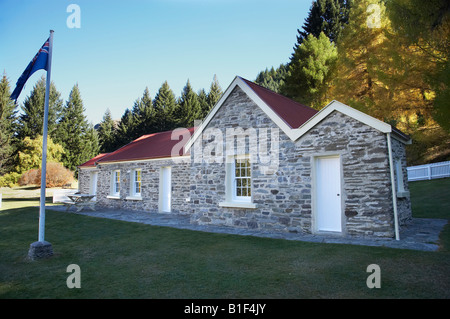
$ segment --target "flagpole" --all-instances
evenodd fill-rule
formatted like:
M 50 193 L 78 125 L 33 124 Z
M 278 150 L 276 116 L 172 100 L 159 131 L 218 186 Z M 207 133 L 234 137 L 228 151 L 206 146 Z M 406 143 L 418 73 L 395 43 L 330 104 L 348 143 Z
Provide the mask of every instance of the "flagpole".
M 53 42 L 53 30 L 50 30 L 49 44 L 48 63 L 47 68 L 46 87 L 45 98 L 43 130 L 43 145 L 42 154 L 41 177 L 41 185 L 40 202 L 39 225 L 39 229 L 38 242 L 45 242 L 45 212 L 46 178 L 47 149 L 48 122 L 49 97 L 50 93 L 51 79 L 50 80 L 51 74 L 52 50 Z

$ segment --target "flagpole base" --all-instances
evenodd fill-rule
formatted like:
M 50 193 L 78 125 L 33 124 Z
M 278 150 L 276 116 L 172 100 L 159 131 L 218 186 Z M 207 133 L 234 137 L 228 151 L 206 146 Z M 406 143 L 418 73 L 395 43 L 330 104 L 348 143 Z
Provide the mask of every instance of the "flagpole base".
M 53 249 L 51 243 L 44 241 L 38 241 L 31 244 L 30 243 L 30 248 L 28 252 L 28 258 L 31 260 L 38 260 L 48 258 L 52 256 L 53 256 Z

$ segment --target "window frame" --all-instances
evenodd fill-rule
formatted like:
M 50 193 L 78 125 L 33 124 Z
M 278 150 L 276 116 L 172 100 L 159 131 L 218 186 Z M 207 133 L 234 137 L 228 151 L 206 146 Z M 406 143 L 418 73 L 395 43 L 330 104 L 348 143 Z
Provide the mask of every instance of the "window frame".
M 252 202 L 252 195 L 251 197 L 252 190 L 252 177 L 251 162 L 249 156 L 236 156 L 233 160 L 231 171 L 232 177 L 232 197 L 233 201 L 240 202 Z M 244 161 L 244 163 L 241 162 L 239 166 L 237 166 L 239 161 Z M 245 162 L 246 165 L 242 166 Z M 245 193 L 247 195 L 242 195 Z M 250 195 L 247 194 L 250 193 Z
M 142 170 L 140 169 L 133 169 L 131 173 L 131 183 L 130 188 L 131 186 L 130 193 L 131 195 L 135 197 L 141 197 L 142 191 Z M 139 185 L 139 192 L 136 192 L 136 186 Z M 136 180 L 136 178 L 139 174 L 139 180 Z
M 248 154 L 244 154 L 242 155 L 235 155 L 227 157 L 226 165 L 225 192 L 225 201 L 219 202 L 219 207 L 240 208 L 246 208 L 253 209 L 257 208 L 257 204 L 253 203 L 253 190 L 252 173 L 253 175 L 251 156 Z M 243 159 L 248 160 L 248 168 L 246 165 L 245 168 L 250 170 L 249 172 L 249 176 L 244 178 L 249 179 L 249 184 L 247 190 L 250 190 L 250 195 L 244 196 L 238 196 L 237 191 L 237 178 L 241 180 L 241 176 L 236 177 L 236 161 Z
M 120 197 L 120 170 L 113 170 L 111 176 L 111 181 L 110 196 L 115 197 Z

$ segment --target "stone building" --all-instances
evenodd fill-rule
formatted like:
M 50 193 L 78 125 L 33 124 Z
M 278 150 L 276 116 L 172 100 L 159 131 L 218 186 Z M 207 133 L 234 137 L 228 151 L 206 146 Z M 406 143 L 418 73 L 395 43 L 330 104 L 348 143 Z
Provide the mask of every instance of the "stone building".
M 96 192 L 98 204 L 102 206 L 145 210 L 151 212 L 178 212 L 190 215 L 191 223 L 220 225 L 260 229 L 277 232 L 319 233 L 334 236 L 398 237 L 399 227 L 412 219 L 407 181 L 405 145 L 411 140 L 399 131 L 387 124 L 336 101 L 332 102 L 319 112 L 237 76 L 212 110 L 197 128 L 147 135 L 112 153 L 100 156 L 80 166 L 80 192 Z

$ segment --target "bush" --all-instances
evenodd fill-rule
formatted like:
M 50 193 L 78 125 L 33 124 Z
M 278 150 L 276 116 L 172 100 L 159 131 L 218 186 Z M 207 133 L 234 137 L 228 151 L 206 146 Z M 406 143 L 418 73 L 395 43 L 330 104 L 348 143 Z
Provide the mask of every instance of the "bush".
M 61 163 L 49 162 L 46 167 L 46 187 L 61 187 L 74 181 L 73 173 L 62 165 Z M 34 185 L 40 186 L 41 180 L 41 169 L 32 169 L 22 174 L 22 175 L 19 181 L 19 186 Z
M 11 172 L 0 177 L 0 187 L 14 187 L 17 183 L 19 179 L 21 176 L 19 173 L 15 172 Z
M 38 169 L 31 169 L 22 174 L 18 182 L 19 186 L 23 186 L 34 185 L 40 184 L 40 170 Z M 39 179 L 38 177 L 39 174 Z

